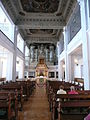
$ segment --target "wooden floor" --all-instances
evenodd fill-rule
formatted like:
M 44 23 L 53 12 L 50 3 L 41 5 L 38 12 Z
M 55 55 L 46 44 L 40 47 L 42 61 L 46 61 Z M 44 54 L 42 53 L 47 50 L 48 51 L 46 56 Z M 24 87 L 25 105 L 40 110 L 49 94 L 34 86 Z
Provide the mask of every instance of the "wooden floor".
M 47 98 L 46 91 L 44 85 L 43 87 L 37 86 L 36 85 L 36 90 L 34 92 L 32 96 L 31 95 L 28 101 L 24 103 L 23 110 L 22 112 L 19 112 L 19 120 L 51 120 L 51 115 L 49 111 L 49 106 Z

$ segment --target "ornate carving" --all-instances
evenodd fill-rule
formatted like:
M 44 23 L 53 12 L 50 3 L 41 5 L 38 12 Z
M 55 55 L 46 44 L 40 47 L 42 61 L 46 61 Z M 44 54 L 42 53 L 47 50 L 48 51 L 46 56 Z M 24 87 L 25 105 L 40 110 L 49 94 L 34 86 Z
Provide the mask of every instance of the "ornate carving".
M 58 41 L 57 37 L 59 36 L 59 32 L 52 32 L 53 29 L 53 31 L 56 30 L 63 29 L 63 28 L 66 24 L 66 23 L 72 12 L 72 8 L 74 7 L 75 3 L 78 0 L 1 0 L 1 1 L 11 18 L 15 24 L 16 25 L 17 25 L 20 30 L 22 30 L 21 34 L 23 35 L 24 41 L 25 39 L 28 43 L 29 44 L 34 42 L 37 43 L 37 42 L 40 43 L 40 42 L 45 43 L 55 43 Z M 37 38 L 32 39 L 31 37 L 35 37 L 31 35 L 33 34 L 36 35 Z M 43 39 L 42 36 L 42 32 L 43 34 Z M 34 30 L 35 29 L 39 29 L 38 30 Z M 27 38 L 30 37 L 30 39 Z M 27 31 L 25 30 L 28 29 Z M 30 29 L 34 29 L 32 30 Z M 43 29 L 45 30 L 42 30 Z M 50 30 L 47 30 L 48 29 Z M 55 37 L 57 38 L 54 38 Z
M 49 43 L 50 44 L 51 43 L 56 44 L 58 40 L 58 38 L 46 37 L 27 37 L 29 38 L 25 38 L 27 43 L 29 44 L 32 43 Z
M 53 31 L 53 29 L 29 29 L 29 31 L 26 30 L 27 33 L 27 35 L 31 35 L 31 34 L 52 34 Z M 29 32 L 29 33 L 28 33 Z
M 39 13 L 37 12 L 48 13 L 52 13 L 56 12 L 58 8 L 59 0 L 21 0 L 21 3 L 24 11 L 28 12 L 32 12 Z
M 16 25 L 17 24 L 21 30 L 23 28 L 28 29 L 62 29 L 66 24 L 64 20 L 65 19 L 63 19 L 59 17 L 54 18 L 53 16 L 52 18 L 50 17 L 46 18 L 42 17 L 41 18 L 37 18 L 33 19 L 34 18 L 30 19 L 29 18 L 27 19 L 17 19 Z
M 30 54 L 31 52 L 30 57 L 30 62 L 32 63 L 36 61 L 36 63 L 39 58 L 40 57 L 44 57 L 45 61 L 48 62 L 53 62 L 51 63 L 55 62 L 55 61 L 54 57 L 55 59 L 54 55 L 55 51 L 56 48 L 54 44 L 48 44 L 44 43 L 46 44 L 43 44 L 39 43 L 41 44 L 37 43 L 36 44 L 35 43 L 31 44 L 30 45 Z M 49 53 L 49 51 L 50 51 L 50 52 Z M 50 58 L 50 59 L 49 60 L 49 58 Z
M 73 13 L 72 18 L 70 22 L 70 42 L 73 38 L 78 32 L 81 28 L 81 19 L 80 10 L 80 6 L 78 5 L 76 9 L 74 15 Z

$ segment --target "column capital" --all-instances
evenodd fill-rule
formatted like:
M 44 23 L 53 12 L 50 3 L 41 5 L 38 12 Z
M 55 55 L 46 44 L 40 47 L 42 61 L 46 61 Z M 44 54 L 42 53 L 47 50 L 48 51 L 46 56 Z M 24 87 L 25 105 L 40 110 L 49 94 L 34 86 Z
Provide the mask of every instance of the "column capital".
M 66 25 L 63 29 L 63 32 L 66 32 L 67 31 L 67 27 Z
M 15 31 L 18 32 L 19 30 L 17 25 L 15 25 Z

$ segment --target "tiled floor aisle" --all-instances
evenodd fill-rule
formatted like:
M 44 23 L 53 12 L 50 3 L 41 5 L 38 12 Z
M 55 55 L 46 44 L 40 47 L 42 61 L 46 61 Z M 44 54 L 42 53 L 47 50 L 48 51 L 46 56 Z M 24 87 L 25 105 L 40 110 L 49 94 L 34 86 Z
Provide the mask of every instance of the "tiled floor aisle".
M 49 106 L 47 98 L 46 92 L 44 87 L 38 87 L 37 85 L 36 89 L 33 94 L 29 99 L 24 105 L 23 107 L 23 111 L 21 112 L 19 112 L 19 120 L 51 120 L 50 117 Z

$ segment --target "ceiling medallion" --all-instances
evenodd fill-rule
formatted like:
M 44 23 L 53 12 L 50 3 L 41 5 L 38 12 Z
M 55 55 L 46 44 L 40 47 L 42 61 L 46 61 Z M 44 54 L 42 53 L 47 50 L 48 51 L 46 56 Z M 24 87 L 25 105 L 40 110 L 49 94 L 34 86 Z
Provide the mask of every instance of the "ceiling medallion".
M 59 0 L 21 0 L 21 4 L 24 11 L 29 12 L 40 13 L 38 12 L 45 13 L 53 13 L 57 11 L 59 3 Z

